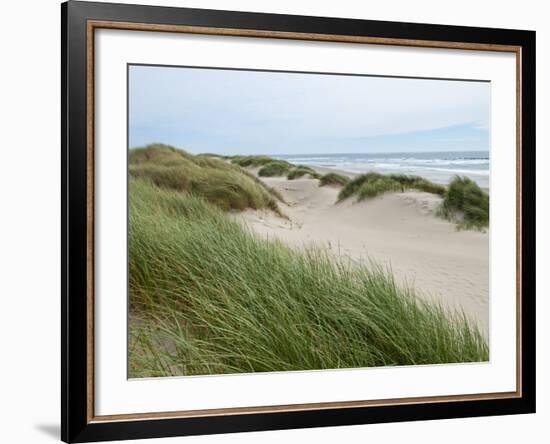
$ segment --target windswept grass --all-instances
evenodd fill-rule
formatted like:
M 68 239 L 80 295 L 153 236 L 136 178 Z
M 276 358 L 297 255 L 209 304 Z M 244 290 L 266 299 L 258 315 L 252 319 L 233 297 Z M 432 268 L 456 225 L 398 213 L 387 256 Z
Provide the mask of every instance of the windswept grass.
M 231 163 L 246 168 L 260 168 L 257 175 L 264 177 L 269 177 L 286 175 L 293 167 L 293 165 L 286 161 L 272 158 L 268 156 L 260 155 L 254 156 L 233 156 L 231 159 Z
M 242 167 L 260 167 L 272 162 L 276 160 L 268 156 L 262 155 L 251 155 L 249 156 L 234 156 L 231 158 L 231 162 L 238 165 Z
M 282 159 L 275 159 L 268 156 L 259 155 L 257 156 L 234 156 L 231 158 L 231 162 L 245 168 L 259 168 L 258 175 L 262 177 L 270 177 L 287 175 L 287 179 L 292 180 L 307 175 L 313 178 L 319 178 L 319 175 L 316 171 L 309 167 L 304 165 L 294 165 Z
M 292 169 L 287 175 L 287 179 L 292 180 L 300 178 L 308 174 L 311 178 L 318 179 L 320 176 L 315 170 L 307 166 L 302 165 L 298 165 Z
M 235 210 L 268 208 L 278 211 L 277 196 L 273 191 L 250 173 L 221 159 L 207 156 L 196 156 L 170 146 L 158 144 L 154 144 L 146 147 L 129 150 L 129 173 L 131 177 L 145 179 L 150 181 L 159 187 L 176 191 L 192 193 L 225 210 Z
M 231 159 L 231 157 L 229 156 L 213 153 L 210 153 L 206 152 L 207 153 L 202 153 L 195 155 L 198 157 L 210 157 L 222 159 Z
M 450 184 L 443 203 L 440 208 L 441 215 L 453 221 L 457 222 L 460 228 L 473 228 L 482 229 L 488 226 L 489 222 L 489 195 L 485 192 L 473 181 L 466 177 L 456 176 Z
M 288 162 L 276 160 L 274 160 L 268 163 L 267 163 L 258 171 L 258 175 L 262 177 L 269 177 L 286 175 L 292 166 Z
M 386 175 L 374 172 L 370 172 L 358 176 L 346 184 L 339 194 L 339 201 L 341 201 L 355 195 L 358 201 L 369 198 L 388 192 L 402 192 L 408 189 L 415 189 L 432 193 L 444 196 L 446 191 L 445 187 L 431 182 L 419 176 L 414 176 L 395 174 Z
M 339 186 L 343 186 L 347 185 L 350 181 L 350 178 L 346 176 L 340 174 L 334 173 L 328 173 L 320 177 L 320 186 L 334 185 Z
M 368 267 L 338 260 L 318 250 L 295 251 L 280 243 L 255 237 L 205 198 L 153 184 L 151 179 L 132 176 L 129 185 L 129 291 L 130 297 L 129 376 L 133 377 L 278 371 L 484 361 L 488 360 L 488 347 L 480 333 L 461 316 L 451 317 L 440 308 L 417 300 L 413 292 L 397 286 L 391 275 L 375 266 Z

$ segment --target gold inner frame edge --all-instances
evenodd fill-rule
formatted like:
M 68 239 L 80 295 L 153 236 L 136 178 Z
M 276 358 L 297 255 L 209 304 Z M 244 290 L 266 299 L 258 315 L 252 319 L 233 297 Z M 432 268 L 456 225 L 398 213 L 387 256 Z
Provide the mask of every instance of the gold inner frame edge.
M 522 131 L 521 126 L 522 116 L 521 99 L 522 95 L 521 60 L 522 46 L 463 42 L 457 42 L 322 34 L 244 29 L 138 23 L 118 21 L 87 20 L 87 126 L 86 130 L 87 138 L 86 154 L 87 160 L 87 321 L 87 423 L 170 418 L 284 412 L 398 405 L 517 398 L 522 396 L 521 302 L 522 298 L 521 283 L 521 267 L 522 245 L 521 238 L 522 216 L 521 210 L 522 192 L 521 186 L 522 172 L 521 158 L 522 148 Z M 150 412 L 95 416 L 94 410 L 94 232 L 94 33 L 95 29 L 113 29 L 139 31 L 189 33 L 193 34 L 317 41 L 431 48 L 453 49 L 515 53 L 516 59 L 516 314 L 516 391 L 512 392 L 482 393 L 444 396 L 431 396 L 373 400 L 312 403 L 177 411 L 167 412 Z

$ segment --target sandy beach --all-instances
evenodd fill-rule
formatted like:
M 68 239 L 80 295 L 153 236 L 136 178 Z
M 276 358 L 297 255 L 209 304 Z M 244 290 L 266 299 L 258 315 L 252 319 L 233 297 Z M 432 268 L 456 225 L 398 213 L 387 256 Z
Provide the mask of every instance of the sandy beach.
M 261 237 L 278 239 L 295 248 L 304 248 L 315 245 L 337 255 L 348 257 L 356 261 L 367 261 L 371 259 L 391 269 L 399 281 L 415 288 L 419 296 L 428 300 L 438 302 L 451 311 L 460 309 L 488 335 L 489 319 L 489 233 L 471 230 L 458 231 L 453 223 L 437 217 L 434 212 L 442 199 L 437 195 L 416 191 L 408 191 L 401 193 L 390 193 L 357 203 L 352 198 L 336 204 L 339 187 L 328 186 L 319 187 L 319 180 L 307 178 L 288 180 L 284 177 L 260 177 L 264 182 L 280 192 L 287 203 L 280 206 L 288 220 L 268 210 L 248 210 L 234 216 Z M 323 174 L 331 170 L 327 168 L 316 168 Z

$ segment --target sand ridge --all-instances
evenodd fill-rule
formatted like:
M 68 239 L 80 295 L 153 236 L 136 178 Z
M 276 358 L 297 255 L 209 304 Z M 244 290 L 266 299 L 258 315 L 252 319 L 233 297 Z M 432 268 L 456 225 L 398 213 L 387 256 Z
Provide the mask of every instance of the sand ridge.
M 419 296 L 432 301 L 437 301 L 452 311 L 457 310 L 462 311 L 479 325 L 482 331 L 488 336 L 489 320 L 489 234 L 477 231 L 457 231 L 455 224 L 437 217 L 434 213 L 442 199 L 438 195 L 417 191 L 408 191 L 401 193 L 390 193 L 357 203 L 351 198 L 336 204 L 339 187 L 319 187 L 319 180 L 307 178 L 288 180 L 284 177 L 262 177 L 261 180 L 281 193 L 287 204 L 280 207 L 288 219 L 283 218 L 270 211 L 246 211 L 234 216 L 261 237 L 279 239 L 291 247 L 302 248 L 314 245 L 340 256 L 345 256 L 357 261 L 373 260 L 392 270 L 399 281 L 415 288 Z

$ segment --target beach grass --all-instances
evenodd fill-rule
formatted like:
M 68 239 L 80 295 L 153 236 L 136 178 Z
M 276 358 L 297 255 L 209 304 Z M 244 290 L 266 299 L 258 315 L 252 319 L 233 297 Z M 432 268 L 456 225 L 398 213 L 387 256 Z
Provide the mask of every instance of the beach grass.
M 281 196 L 249 172 L 237 166 L 216 157 L 194 155 L 167 145 L 153 144 L 142 148 L 130 149 L 128 159 L 130 177 L 145 179 L 150 181 L 159 187 L 182 192 L 188 192 L 201 197 L 224 210 L 236 210 L 269 208 L 275 211 L 280 212 L 277 202 Z
M 460 228 L 472 228 L 483 229 L 489 225 L 489 195 L 484 191 L 473 181 L 466 177 L 456 176 L 450 183 L 443 202 L 439 210 L 440 214 L 448 219 L 457 223 Z
M 338 199 L 340 201 L 356 195 L 358 201 L 376 196 L 388 192 L 402 192 L 408 189 L 414 189 L 444 196 L 446 192 L 446 188 L 442 185 L 436 184 L 418 176 L 395 174 L 384 175 L 380 173 L 371 172 L 357 176 L 348 182 L 340 192 Z
M 231 157 L 231 162 L 238 165 L 242 167 L 260 167 L 275 161 L 275 159 L 271 157 L 264 155 L 255 155 L 243 156 L 238 155 Z
M 203 153 L 200 153 L 195 156 L 200 157 L 210 157 L 223 159 L 227 159 L 231 160 L 231 156 L 223 155 L 215 153 L 212 153 L 207 152 Z
M 297 166 L 290 170 L 287 176 L 287 180 L 292 180 L 300 178 L 307 175 L 311 178 L 317 179 L 321 176 L 315 170 L 307 166 L 301 165 L 297 165 Z
M 346 186 L 350 182 L 350 178 L 346 176 L 336 173 L 328 173 L 320 177 L 320 181 L 319 185 L 322 186 L 332 185 L 341 186 Z
M 267 163 L 262 166 L 258 172 L 259 177 L 267 177 L 282 176 L 287 174 L 292 167 L 289 163 L 285 161 L 274 160 L 271 162 Z
M 288 180 L 293 180 L 308 175 L 313 178 L 318 178 L 321 176 L 313 169 L 304 165 L 295 165 L 281 159 L 277 159 L 264 155 L 239 156 L 238 155 L 231 158 L 231 162 L 245 168 L 260 168 L 257 173 L 261 177 L 273 177 L 286 175 Z
M 219 205 L 204 188 L 180 188 L 156 183 L 155 176 L 131 174 L 129 184 L 129 377 L 138 377 L 302 370 L 487 361 L 489 348 L 482 335 L 462 314 L 451 315 L 440 307 L 420 301 L 412 290 L 397 285 L 390 272 L 372 263 L 362 265 L 332 256 L 318 249 L 294 250 L 277 241 L 262 239 L 254 235 L 223 211 L 229 205 Z M 148 151 L 140 151 L 133 157 L 144 157 Z

